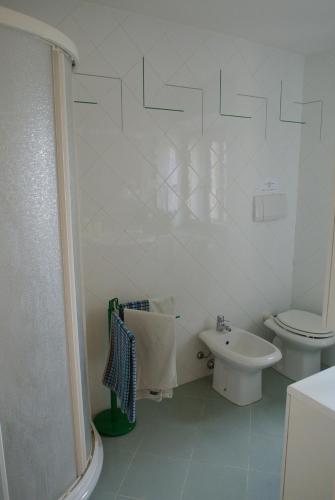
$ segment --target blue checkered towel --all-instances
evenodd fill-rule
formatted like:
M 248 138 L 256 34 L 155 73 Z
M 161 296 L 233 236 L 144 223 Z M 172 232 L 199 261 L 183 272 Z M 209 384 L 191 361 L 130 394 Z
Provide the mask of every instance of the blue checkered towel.
M 109 356 L 103 377 L 103 384 L 114 391 L 117 395 L 120 401 L 120 410 L 127 414 L 129 422 L 135 422 L 136 418 L 136 342 L 135 335 L 129 330 L 126 327 L 122 320 L 113 312 L 111 318 L 110 341 L 110 349 Z
M 119 305 L 119 313 L 122 320 L 124 320 L 124 309 L 133 309 L 145 311 L 149 312 L 149 300 L 145 299 L 143 300 L 134 301 Z

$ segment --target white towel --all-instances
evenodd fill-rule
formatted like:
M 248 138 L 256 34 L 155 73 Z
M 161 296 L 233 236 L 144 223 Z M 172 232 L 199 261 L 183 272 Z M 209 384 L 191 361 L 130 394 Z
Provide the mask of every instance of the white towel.
M 137 385 L 137 399 L 148 398 L 160 401 L 164 397 L 172 397 L 172 389 L 177 386 L 176 355 L 176 346 L 175 319 L 174 315 L 169 315 L 129 309 L 124 309 L 124 318 L 126 326 L 135 334 L 136 338 Z
M 173 296 L 168 296 L 166 297 L 149 299 L 149 311 L 154 312 L 165 314 L 174 315 L 175 313 L 175 300 Z

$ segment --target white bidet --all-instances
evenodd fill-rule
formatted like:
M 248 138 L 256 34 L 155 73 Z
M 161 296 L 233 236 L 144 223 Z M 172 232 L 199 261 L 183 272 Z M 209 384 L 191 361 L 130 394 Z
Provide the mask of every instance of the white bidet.
M 215 358 L 215 363 L 213 379 L 213 388 L 224 397 L 236 404 L 242 406 L 252 403 L 262 398 L 262 370 L 278 362 L 282 357 L 281 353 L 277 347 L 264 339 L 247 331 L 234 327 L 228 332 L 219 332 L 213 329 L 204 331 L 199 334 L 200 339 L 204 342 L 213 354 Z

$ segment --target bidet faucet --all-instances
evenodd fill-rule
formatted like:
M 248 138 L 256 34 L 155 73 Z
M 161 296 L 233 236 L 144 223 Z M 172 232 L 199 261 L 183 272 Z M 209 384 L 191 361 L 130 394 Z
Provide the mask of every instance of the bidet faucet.
M 231 327 L 225 323 L 230 322 L 226 320 L 225 319 L 224 315 L 218 315 L 217 318 L 217 323 L 216 330 L 219 332 L 225 332 L 223 331 L 231 332 Z

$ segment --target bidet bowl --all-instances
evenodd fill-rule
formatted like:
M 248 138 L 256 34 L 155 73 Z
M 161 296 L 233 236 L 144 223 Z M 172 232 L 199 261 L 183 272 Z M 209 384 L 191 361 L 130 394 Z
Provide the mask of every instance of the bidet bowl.
M 213 388 L 223 396 L 236 404 L 242 406 L 261 399 L 262 395 L 262 369 L 269 367 L 280 361 L 282 355 L 277 347 L 264 339 L 245 330 L 233 327 L 230 332 L 218 332 L 213 329 L 204 331 L 199 334 L 199 338 L 204 342 L 213 354 L 215 358 L 215 364 L 213 378 Z
M 264 339 L 245 330 L 234 327 L 232 327 L 231 332 L 218 332 L 215 330 L 206 330 L 200 333 L 199 337 L 207 346 L 217 359 L 219 358 L 235 366 L 248 371 L 252 371 L 262 369 L 271 366 L 282 358 L 281 353 L 277 347 Z

